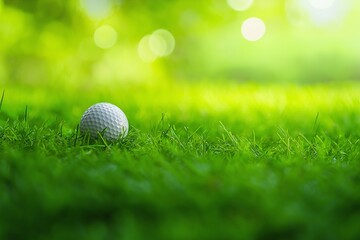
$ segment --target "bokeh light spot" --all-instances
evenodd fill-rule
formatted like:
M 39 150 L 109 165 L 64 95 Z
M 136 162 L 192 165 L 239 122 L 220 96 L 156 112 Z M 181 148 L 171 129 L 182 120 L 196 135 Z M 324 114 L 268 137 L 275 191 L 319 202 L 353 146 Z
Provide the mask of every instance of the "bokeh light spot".
M 150 41 L 151 35 L 145 35 L 140 41 L 138 45 L 138 54 L 141 59 L 146 62 L 153 62 L 157 57 L 150 47 Z
M 153 33 L 150 37 L 149 42 L 151 50 L 159 57 L 166 56 L 170 55 L 173 51 L 175 47 L 175 40 L 172 34 L 168 31 L 163 29 L 159 29 L 154 32 Z
M 96 19 L 102 19 L 108 16 L 112 8 L 112 2 L 109 0 L 80 0 L 80 4 L 81 6 L 86 12 L 89 17 Z
M 244 38 L 249 41 L 256 41 L 260 39 L 264 36 L 266 29 L 265 23 L 260 19 L 259 18 L 251 17 L 253 18 L 249 18 L 244 21 L 241 27 L 241 31 Z
M 227 4 L 233 9 L 237 11 L 242 11 L 246 10 L 251 7 L 251 6 L 253 2 L 253 0 L 227 0 Z
M 147 35 L 143 37 L 139 43 L 138 48 L 138 53 L 141 59 L 145 61 L 146 62 L 151 62 L 158 58 L 158 57 L 162 57 L 170 55 L 174 50 L 175 48 L 175 39 L 172 34 L 168 31 L 164 29 L 159 29 L 155 31 L 150 35 Z
M 94 33 L 94 41 L 97 46 L 104 49 L 108 49 L 112 47 L 116 44 L 117 40 L 117 33 L 113 27 L 107 25 L 103 25 L 96 29 L 96 30 Z

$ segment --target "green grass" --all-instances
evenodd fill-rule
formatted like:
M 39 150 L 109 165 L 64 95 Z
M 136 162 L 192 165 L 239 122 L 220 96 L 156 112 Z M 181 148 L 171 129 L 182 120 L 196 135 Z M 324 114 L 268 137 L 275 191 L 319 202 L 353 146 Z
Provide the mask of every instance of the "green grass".
M 261 86 L 248 84 L 220 83 L 207 84 L 201 82 L 192 84 L 188 83 L 141 85 L 64 88 L 7 88 L 0 104 L 0 239 L 253 239 L 358 239 L 360 235 L 360 112 L 359 84 L 322 85 L 316 86 Z M 82 113 L 88 107 L 98 101 L 107 101 L 119 105 L 128 116 L 131 127 L 127 138 L 107 146 L 100 141 L 89 145 L 77 132 L 77 126 Z

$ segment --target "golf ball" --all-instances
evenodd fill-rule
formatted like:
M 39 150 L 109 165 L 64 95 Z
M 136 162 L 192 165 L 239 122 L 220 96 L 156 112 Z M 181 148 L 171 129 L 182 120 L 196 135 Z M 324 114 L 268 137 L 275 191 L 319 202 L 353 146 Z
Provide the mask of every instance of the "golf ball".
M 80 122 L 80 132 L 84 135 L 88 134 L 93 139 L 97 138 L 99 133 L 102 135 L 105 140 L 111 142 L 116 140 L 127 136 L 129 127 L 128 121 L 125 114 L 121 109 L 114 105 L 109 103 L 97 103 L 86 110 L 83 115 Z

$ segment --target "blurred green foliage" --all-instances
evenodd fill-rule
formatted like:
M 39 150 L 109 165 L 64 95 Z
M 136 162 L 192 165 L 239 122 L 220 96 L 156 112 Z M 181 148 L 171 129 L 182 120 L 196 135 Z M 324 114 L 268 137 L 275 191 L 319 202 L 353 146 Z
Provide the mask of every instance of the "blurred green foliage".
M 359 67 L 360 63 L 360 33 L 355 31 L 360 15 L 359 2 L 350 0 L 336 1 L 339 16 L 319 25 L 313 20 L 320 16 L 328 16 L 326 10 L 321 9 L 317 12 L 312 12 L 304 5 L 307 0 L 256 0 L 246 11 L 236 11 L 230 8 L 226 0 L 197 1 L 131 0 L 87 0 L 71 1 L 49 0 L 26 1 L 16 0 L 1 0 L 0 5 L 0 84 L 23 84 L 37 86 L 42 83 L 51 85 L 60 83 L 85 85 L 107 82 L 153 81 L 167 79 L 204 79 L 267 82 L 322 82 L 360 79 Z M 150 63 L 142 61 L 138 54 L 138 45 L 142 38 L 157 29 L 165 29 L 172 33 L 176 42 L 175 50 L 171 55 L 159 58 Z M 249 17 L 259 17 L 266 23 L 266 32 L 263 38 L 255 42 L 247 42 L 241 34 L 241 24 Z M 101 49 L 94 42 L 94 32 L 102 25 L 110 25 L 117 33 L 115 45 L 107 49 Z

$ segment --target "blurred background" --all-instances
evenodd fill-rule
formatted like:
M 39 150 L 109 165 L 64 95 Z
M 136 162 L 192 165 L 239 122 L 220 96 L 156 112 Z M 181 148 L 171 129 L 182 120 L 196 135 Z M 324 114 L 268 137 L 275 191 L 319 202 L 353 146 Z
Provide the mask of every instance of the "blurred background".
M 160 81 L 217 81 L 295 83 L 319 83 L 337 81 L 356 81 L 360 79 L 360 2 L 353 0 L 204 0 L 192 1 L 170 0 L 76 0 L 72 1 L 54 0 L 0 0 L 0 85 L 12 85 L 39 86 L 45 85 L 72 84 L 84 86 L 114 83 L 152 83 Z

